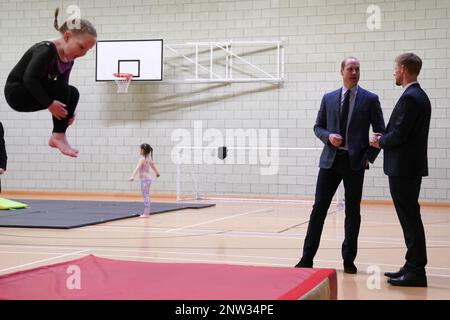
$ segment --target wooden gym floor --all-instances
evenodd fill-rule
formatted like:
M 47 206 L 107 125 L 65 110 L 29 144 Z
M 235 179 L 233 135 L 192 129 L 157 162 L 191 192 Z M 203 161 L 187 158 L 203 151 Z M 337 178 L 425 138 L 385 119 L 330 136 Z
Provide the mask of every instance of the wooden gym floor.
M 184 210 L 154 215 L 147 219 L 135 218 L 75 229 L 64 230 L 8 228 L 0 228 L 0 275 L 73 259 L 89 254 L 116 259 L 162 262 L 197 262 L 290 267 L 295 265 L 299 259 L 311 208 L 311 203 L 245 202 L 216 201 L 215 207 L 198 210 Z M 422 206 L 422 216 L 425 227 L 429 262 L 427 266 L 429 288 L 406 288 L 394 287 L 387 284 L 382 272 L 397 270 L 404 263 L 405 247 L 402 233 L 393 205 L 363 204 L 358 256 L 355 262 L 358 268 L 358 275 L 343 274 L 340 248 L 343 238 L 344 212 L 334 206 L 327 217 L 320 247 L 315 260 L 315 267 L 334 268 L 338 271 L 338 299 L 450 299 L 450 207 Z M 118 200 L 113 197 L 101 196 L 40 196 L 34 198 L 97 200 Z M 141 201 L 136 197 L 119 199 L 123 201 Z M 28 195 L 16 196 L 8 198 L 33 198 Z M 163 199 L 154 198 L 153 201 L 168 201 L 167 197 Z

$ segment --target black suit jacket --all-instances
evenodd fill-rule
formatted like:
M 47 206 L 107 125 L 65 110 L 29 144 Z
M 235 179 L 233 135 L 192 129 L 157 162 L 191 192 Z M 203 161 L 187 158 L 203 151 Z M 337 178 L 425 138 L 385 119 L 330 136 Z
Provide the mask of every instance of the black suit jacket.
M 2 124 L 0 121 L 0 168 L 2 168 L 6 170 L 7 161 L 7 157 L 5 145 L 4 134 L 4 129 Z
M 0 121 L 0 168 L 2 168 L 5 170 L 6 170 L 7 160 L 7 155 L 5 146 L 4 135 L 4 129 L 2 124 Z M 1 183 L 0 185 L 0 193 L 1 191 Z
M 364 168 L 366 159 L 373 163 L 380 151 L 369 146 L 369 129 L 371 124 L 374 132 L 379 132 L 383 133 L 385 129 L 385 124 L 378 96 L 360 87 L 359 86 L 357 93 L 353 110 L 349 125 L 347 138 L 350 163 L 352 170 L 360 170 Z M 314 129 L 316 136 L 323 141 L 325 145 L 321 154 L 319 166 L 324 169 L 328 169 L 332 167 L 338 149 L 332 145 L 329 140 L 329 135 L 333 133 L 339 133 L 341 98 L 342 87 L 338 90 L 325 94 L 322 100 Z
M 431 104 L 427 95 L 423 90 L 418 83 L 416 83 L 407 88 L 397 103 L 393 111 L 386 129 L 386 133 L 380 138 L 380 146 L 384 151 L 384 171 L 386 175 L 400 177 L 419 177 L 428 175 L 427 151 L 429 130 L 431 114 Z

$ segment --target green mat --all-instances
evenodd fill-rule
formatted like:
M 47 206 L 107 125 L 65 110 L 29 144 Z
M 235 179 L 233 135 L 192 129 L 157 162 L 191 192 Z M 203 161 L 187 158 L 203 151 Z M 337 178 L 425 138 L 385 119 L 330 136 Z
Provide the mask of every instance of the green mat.
M 22 203 L 4 198 L 0 198 L 0 210 L 19 209 L 26 208 L 29 206 L 26 204 Z

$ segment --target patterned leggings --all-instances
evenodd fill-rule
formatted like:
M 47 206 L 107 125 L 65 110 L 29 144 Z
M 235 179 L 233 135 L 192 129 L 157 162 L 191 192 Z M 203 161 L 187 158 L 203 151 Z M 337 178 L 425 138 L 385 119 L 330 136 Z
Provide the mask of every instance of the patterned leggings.
M 144 199 L 144 208 L 149 214 L 150 210 L 150 206 L 151 202 L 150 195 L 150 188 L 152 181 L 151 179 L 144 179 L 142 180 L 141 181 L 141 189 Z

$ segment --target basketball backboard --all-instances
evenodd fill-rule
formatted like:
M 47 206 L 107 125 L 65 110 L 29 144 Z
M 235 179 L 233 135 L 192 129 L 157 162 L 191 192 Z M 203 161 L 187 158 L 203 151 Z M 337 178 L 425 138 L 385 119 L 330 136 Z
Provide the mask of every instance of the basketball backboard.
M 163 39 L 151 39 L 149 40 L 109 40 L 97 41 L 96 48 L 96 81 L 115 81 L 113 73 L 129 73 L 133 75 L 133 81 L 162 81 L 163 67 Z

